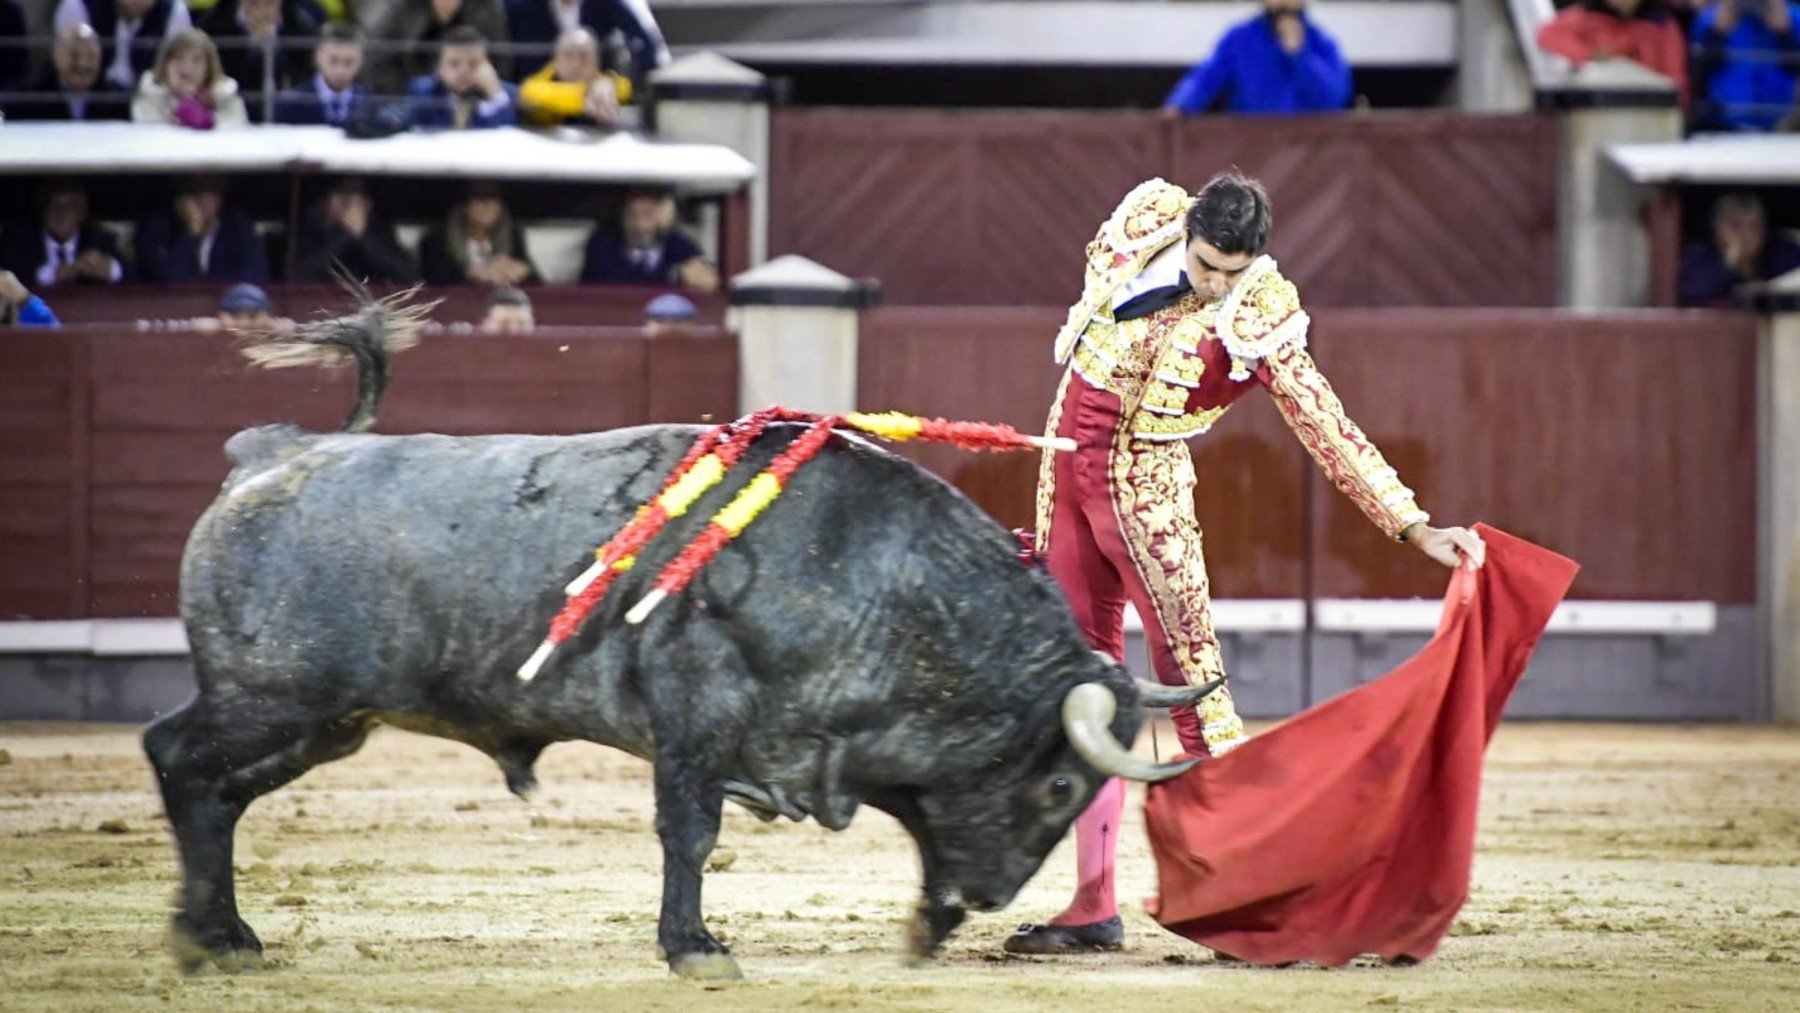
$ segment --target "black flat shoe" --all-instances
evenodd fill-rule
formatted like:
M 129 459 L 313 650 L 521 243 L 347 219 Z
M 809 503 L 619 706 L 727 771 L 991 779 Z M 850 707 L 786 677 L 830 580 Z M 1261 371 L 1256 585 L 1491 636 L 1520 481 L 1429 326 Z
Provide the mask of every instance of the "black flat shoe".
M 1082 925 L 1026 924 L 1004 942 L 1003 948 L 1008 953 L 1037 955 L 1085 953 L 1122 950 L 1124 933 L 1122 920 L 1118 915 L 1106 920 Z

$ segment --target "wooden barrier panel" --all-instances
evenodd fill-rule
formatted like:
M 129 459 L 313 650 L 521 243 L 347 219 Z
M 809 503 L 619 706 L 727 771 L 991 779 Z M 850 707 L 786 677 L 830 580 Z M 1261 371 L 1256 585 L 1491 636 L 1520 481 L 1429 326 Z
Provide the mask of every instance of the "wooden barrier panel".
M 1578 598 L 1708 600 L 1725 605 L 1754 603 L 1756 583 L 1756 318 L 1748 313 L 1656 311 L 1574 315 L 1551 312 L 1330 311 L 1315 314 L 1316 354 L 1352 414 L 1380 446 L 1440 524 L 1482 520 L 1571 555 L 1584 565 L 1572 593 Z M 1442 576 L 1410 552 L 1394 553 L 1366 537 L 1368 523 L 1342 498 L 1323 488 L 1314 515 L 1315 596 L 1337 597 L 1436 595 Z
M 1311 306 L 1552 306 L 1556 299 L 1556 129 L 1547 116 L 1467 116 L 1447 113 L 1353 114 L 1313 117 L 1205 117 L 1177 122 L 1131 112 L 1015 112 L 780 109 L 774 114 L 771 156 L 771 254 L 801 253 L 847 274 L 878 277 L 892 302 L 927 305 L 1068 305 L 1079 293 L 1083 247 L 1130 187 L 1156 175 L 1196 188 L 1218 170 L 1234 167 L 1264 180 L 1271 190 L 1276 222 L 1271 252 L 1300 286 Z
M 354 393 L 351 371 L 250 371 L 223 336 L 84 326 L 59 332 L 21 332 L 0 343 L 0 589 L 0 614 L 21 619 L 175 615 L 178 563 L 188 529 L 214 497 L 230 466 L 221 449 L 231 434 L 248 426 L 286 421 L 322 432 L 339 427 Z M 430 431 L 461 435 L 505 432 L 576 433 L 661 421 L 698 421 L 735 415 L 737 345 L 724 332 L 700 328 L 685 336 L 648 339 L 637 328 L 541 328 L 531 336 L 447 335 L 428 341 L 398 360 L 376 427 L 387 434 Z
M 48 331 L 20 328 L 5 331 L 0 342 L 0 562 L 0 618 L 74 618 L 86 615 L 86 510 L 87 397 L 85 346 Z
M 1535 310 L 1341 310 L 1315 313 L 1313 351 L 1346 405 L 1441 524 L 1486 521 L 1576 557 L 1585 567 L 1573 593 L 1580 598 L 1753 602 L 1755 583 L 1755 318 L 1745 314 L 1681 311 L 1577 315 Z M 1253 390 L 1207 435 L 1194 440 L 1198 508 L 1215 593 L 1222 597 L 1429 597 L 1442 593 L 1443 571 L 1414 551 L 1390 542 L 1324 480 L 1265 396 Z M 867 406 L 1000 421 L 1039 432 L 1059 374 L 1048 358 L 1061 309 L 888 307 L 864 319 L 860 400 Z M 906 453 L 936 471 L 1010 527 L 1031 524 L 1036 461 L 1012 456 L 977 457 L 921 447 Z
M 1742 314 L 1686 311 L 1574 315 L 1547 311 L 1325 310 L 1315 313 L 1314 352 L 1350 410 L 1442 524 L 1485 520 L 1572 555 L 1585 565 L 1575 593 L 1580 598 L 1705 600 L 1733 606 L 1754 601 L 1756 319 Z M 299 370 L 249 374 L 222 336 L 75 327 L 61 333 L 13 332 L 0 350 L 0 616 L 38 618 L 175 614 L 175 569 L 185 534 L 228 470 L 221 445 L 239 427 L 283 420 L 326 431 L 339 425 L 351 395 L 350 377 Z M 378 426 L 382 432 L 578 432 L 656 421 L 721 419 L 736 414 L 737 343 L 711 335 L 645 340 L 637 330 L 545 329 L 529 337 L 443 336 L 400 359 Z M 1427 560 L 1386 540 L 1324 481 L 1263 395 L 1253 391 L 1195 447 L 1199 512 L 1216 593 L 1225 598 L 1433 596 L 1443 577 Z M 865 407 L 1004 422 L 1038 432 L 1060 376 L 1048 353 L 1061 308 L 886 307 L 867 314 L 861 339 L 858 401 Z M 1030 526 L 1037 461 L 1032 455 L 969 455 L 935 446 L 903 450 L 954 483 L 1008 526 Z

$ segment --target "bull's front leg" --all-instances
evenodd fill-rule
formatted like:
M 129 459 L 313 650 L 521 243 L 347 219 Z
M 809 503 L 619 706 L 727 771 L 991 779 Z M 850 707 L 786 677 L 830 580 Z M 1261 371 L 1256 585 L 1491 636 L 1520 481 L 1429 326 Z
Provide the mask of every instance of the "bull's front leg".
M 742 974 L 727 948 L 706 929 L 700 909 L 704 862 L 715 847 L 722 816 L 723 789 L 709 779 L 703 784 L 694 768 L 662 756 L 655 765 L 656 823 L 664 854 L 664 885 L 658 933 L 659 946 L 673 973 L 685 978 L 705 980 L 740 979 Z
M 915 964 L 927 961 L 935 954 L 942 943 L 965 919 L 966 911 L 961 905 L 961 897 L 954 891 L 928 885 L 908 927 L 907 940 L 907 962 Z

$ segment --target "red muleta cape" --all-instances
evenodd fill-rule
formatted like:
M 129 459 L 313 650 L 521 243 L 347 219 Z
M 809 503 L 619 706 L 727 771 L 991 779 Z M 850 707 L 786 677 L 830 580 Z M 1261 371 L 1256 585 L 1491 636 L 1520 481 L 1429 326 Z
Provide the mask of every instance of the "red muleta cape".
M 1259 965 L 1308 960 L 1335 967 L 1369 952 L 1391 960 L 1422 960 L 1434 953 L 1468 895 L 1483 752 L 1542 632 L 1579 568 L 1569 559 L 1484 525 L 1476 526 L 1488 547 L 1487 565 L 1474 573 L 1458 568 L 1450 584 L 1438 633 L 1416 656 L 1382 678 L 1307 710 L 1178 778 L 1148 788 L 1146 820 L 1159 875 L 1159 894 L 1145 905 L 1160 924 L 1187 939 Z

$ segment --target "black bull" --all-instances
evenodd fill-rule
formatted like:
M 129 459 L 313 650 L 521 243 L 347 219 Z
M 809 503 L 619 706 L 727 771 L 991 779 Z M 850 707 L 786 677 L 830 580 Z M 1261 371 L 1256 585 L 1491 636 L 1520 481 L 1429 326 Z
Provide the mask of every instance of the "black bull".
M 1089 649 L 1060 593 L 1041 569 L 1019 564 L 1011 537 L 953 489 L 910 463 L 854 439 L 834 439 L 754 525 L 640 627 L 622 621 L 665 561 L 798 430 L 774 427 L 729 477 L 646 549 L 579 634 L 531 684 L 515 677 L 593 549 L 650 498 L 700 430 L 664 425 L 574 437 L 315 434 L 279 425 L 240 432 L 227 447 L 237 466 L 190 536 L 183 562 L 181 606 L 198 675 L 197 697 L 144 732 L 177 841 L 185 881 L 173 925 L 184 965 L 253 959 L 261 944 L 236 909 L 232 859 L 235 822 L 252 801 L 321 763 L 352 754 L 382 722 L 464 742 L 496 758 L 514 792 L 530 790 L 533 761 L 549 742 L 601 742 L 651 761 L 665 884 L 657 938 L 673 969 L 688 976 L 736 975 L 736 965 L 701 921 L 702 865 L 715 844 L 723 800 L 841 830 L 863 802 L 900 820 L 919 848 L 925 883 L 909 946 L 928 956 L 965 914 L 1007 905 L 1110 774 L 1163 777 L 1179 770 L 1125 757 L 1147 705 L 1169 705 Z M 386 357 L 364 358 L 366 407 L 372 411 Z

